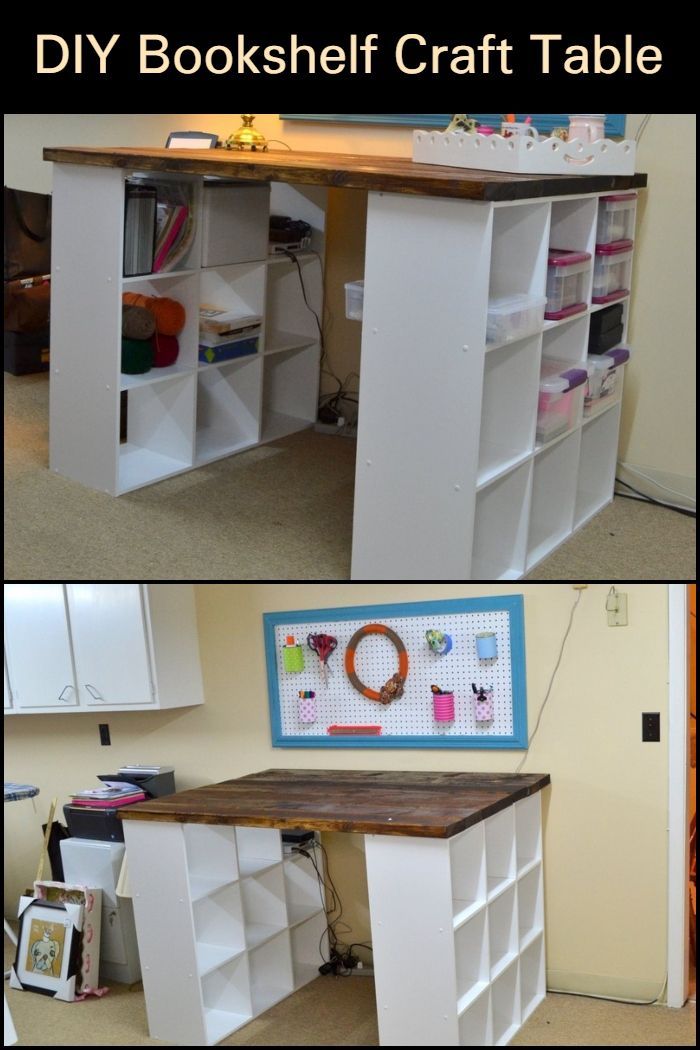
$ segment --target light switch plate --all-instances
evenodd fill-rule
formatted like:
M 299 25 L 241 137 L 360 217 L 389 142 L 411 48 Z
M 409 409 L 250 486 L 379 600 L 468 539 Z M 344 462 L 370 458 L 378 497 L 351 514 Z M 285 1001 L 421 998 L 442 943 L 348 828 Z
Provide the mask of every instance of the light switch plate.
M 628 625 L 627 601 L 628 596 L 624 593 L 616 592 L 615 596 L 617 609 L 608 609 L 608 626 L 624 626 Z

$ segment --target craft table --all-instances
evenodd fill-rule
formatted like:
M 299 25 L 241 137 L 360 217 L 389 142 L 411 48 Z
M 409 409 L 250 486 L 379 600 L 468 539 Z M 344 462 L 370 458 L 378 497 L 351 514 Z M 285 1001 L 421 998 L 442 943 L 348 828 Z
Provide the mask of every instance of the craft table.
M 486 344 L 488 300 L 515 294 L 544 296 L 550 231 L 558 248 L 594 249 L 599 196 L 646 186 L 646 175 L 524 175 L 421 164 L 402 158 L 287 151 L 242 154 L 225 150 L 53 147 L 43 153 L 53 163 L 51 370 L 51 469 L 91 487 L 117 495 L 310 425 L 316 420 L 319 348 L 315 329 L 292 281 L 284 283 L 278 264 L 267 261 L 267 292 L 253 312 L 269 312 L 262 358 L 197 375 L 195 323 L 170 374 L 121 377 L 121 289 L 178 296 L 191 315 L 212 293 L 196 259 L 181 273 L 122 279 L 125 176 L 134 172 L 199 186 L 207 175 L 271 184 L 282 191 L 285 213 L 313 203 L 316 215 L 325 187 L 368 190 L 352 567 L 352 579 L 518 579 L 612 499 L 620 407 L 585 426 L 579 412 L 568 439 L 541 455 L 534 439 L 541 357 L 563 358 L 572 365 L 585 359 L 591 301 L 579 320 L 546 323 L 510 345 Z M 120 386 L 128 392 L 131 439 L 119 446 Z M 222 275 L 245 299 L 247 272 L 224 266 Z M 295 334 L 291 344 L 273 336 L 276 328 Z M 228 436 L 210 440 L 217 418 Z M 307 286 L 319 276 L 309 263 Z M 91 308 L 76 310 L 76 295 Z M 262 396 L 256 385 L 262 364 Z
M 181 1045 L 211 1045 L 317 976 L 326 917 L 318 902 L 315 876 L 304 857 L 283 858 L 278 829 L 295 828 L 364 834 L 380 1039 L 382 1045 L 505 1045 L 545 995 L 544 924 L 540 792 L 550 781 L 550 775 L 270 770 L 125 807 L 119 815 L 124 825 L 151 1036 Z

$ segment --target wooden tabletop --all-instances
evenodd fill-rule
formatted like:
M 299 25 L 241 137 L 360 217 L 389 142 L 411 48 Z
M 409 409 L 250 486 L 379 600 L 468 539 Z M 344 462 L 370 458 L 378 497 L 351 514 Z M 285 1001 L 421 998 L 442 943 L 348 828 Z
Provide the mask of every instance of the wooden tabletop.
M 121 819 L 270 827 L 447 838 L 550 784 L 549 774 L 522 774 L 442 773 L 273 769 L 124 807 L 118 811 Z
M 544 196 L 618 191 L 647 185 L 647 176 L 643 174 L 609 176 L 531 175 L 481 171 L 415 163 L 406 158 L 296 151 L 239 152 L 222 149 L 208 150 L 178 150 L 117 147 L 53 147 L 44 149 L 44 160 L 70 164 L 105 166 L 142 171 L 164 171 L 262 181 L 267 180 L 434 196 L 454 197 L 488 201 L 534 198 Z

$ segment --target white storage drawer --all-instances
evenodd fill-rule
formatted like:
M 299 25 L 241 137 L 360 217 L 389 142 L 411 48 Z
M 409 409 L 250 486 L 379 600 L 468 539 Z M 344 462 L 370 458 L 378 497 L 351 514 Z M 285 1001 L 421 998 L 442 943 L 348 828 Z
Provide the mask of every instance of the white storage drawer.
M 637 193 L 611 195 L 600 198 L 597 224 L 596 241 L 597 245 L 605 245 L 615 242 L 632 238 L 634 231 L 634 222 Z
M 542 330 L 546 300 L 545 296 L 532 296 L 525 294 L 517 294 L 489 299 L 486 337 L 488 343 L 499 343 L 513 341 Z

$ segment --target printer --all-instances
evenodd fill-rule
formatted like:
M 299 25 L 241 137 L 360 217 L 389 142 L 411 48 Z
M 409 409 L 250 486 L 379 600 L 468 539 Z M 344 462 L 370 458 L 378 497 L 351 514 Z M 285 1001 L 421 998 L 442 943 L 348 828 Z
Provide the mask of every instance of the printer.
M 65 818 L 69 833 L 72 837 L 102 841 L 124 842 L 123 826 L 117 815 L 122 806 L 99 808 L 66 804 L 63 808 Z M 120 773 L 98 775 L 98 779 L 103 781 L 132 783 L 141 788 L 148 799 L 172 794 L 176 791 L 173 767 L 167 767 L 156 773 L 131 771 Z

